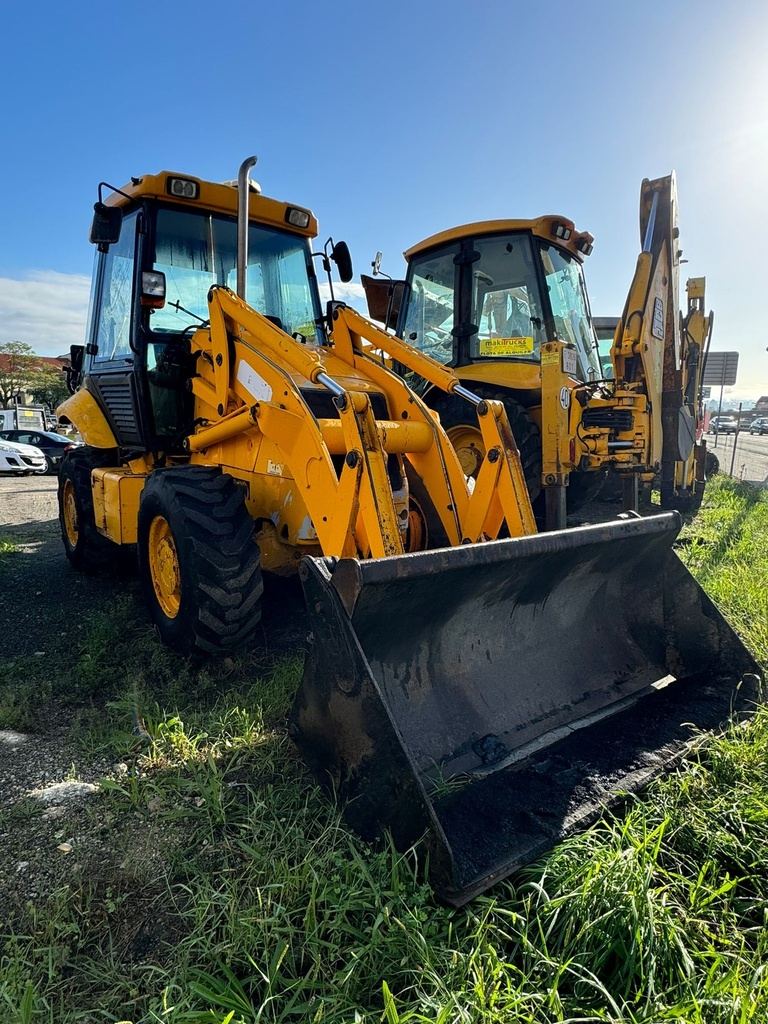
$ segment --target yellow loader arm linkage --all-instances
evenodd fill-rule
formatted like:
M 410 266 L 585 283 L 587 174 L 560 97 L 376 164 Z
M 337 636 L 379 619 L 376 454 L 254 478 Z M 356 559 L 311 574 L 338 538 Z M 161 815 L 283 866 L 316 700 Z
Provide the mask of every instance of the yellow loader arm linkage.
M 488 458 L 484 462 L 467 502 L 461 506 L 462 544 L 486 537 L 495 538 L 504 520 L 512 537 L 526 536 L 537 532 L 519 453 L 503 404 L 493 400 L 481 400 L 462 385 L 451 369 L 379 328 L 351 308 L 339 304 L 333 311 L 332 336 L 336 352 L 353 361 L 354 365 L 376 380 L 382 368 L 379 360 L 364 348 L 363 341 L 446 391 L 461 395 L 475 406 Z M 467 482 L 456 459 L 454 450 L 444 433 L 439 431 L 441 451 L 451 453 L 446 462 L 451 466 L 451 484 L 456 495 L 467 491 Z M 419 403 L 430 418 L 435 415 Z M 411 459 L 418 471 L 420 461 Z M 460 479 L 455 476 L 457 465 Z M 411 400 L 417 397 L 409 392 Z
M 504 521 L 513 537 L 536 532 L 514 441 L 501 403 L 480 403 L 477 416 L 495 456 L 471 493 L 453 448 L 431 412 L 403 381 L 365 351 L 362 338 L 381 347 L 392 340 L 349 309 L 336 307 L 332 349 L 301 345 L 226 288 L 214 287 L 209 297 L 210 331 L 198 331 L 192 345 L 199 353 L 198 372 L 191 385 L 206 424 L 187 439 L 188 451 L 196 454 L 254 428 L 276 444 L 295 481 L 326 556 L 375 558 L 403 553 L 405 508 L 396 509 L 387 470 L 387 455 L 404 456 L 421 479 L 451 545 L 496 537 Z M 309 411 L 296 381 L 301 379 L 330 390 L 339 419 L 316 419 Z M 362 377 L 385 394 L 392 418 L 382 422 L 374 416 L 368 391 L 353 384 Z M 330 456 L 344 454 L 344 466 L 338 477 Z

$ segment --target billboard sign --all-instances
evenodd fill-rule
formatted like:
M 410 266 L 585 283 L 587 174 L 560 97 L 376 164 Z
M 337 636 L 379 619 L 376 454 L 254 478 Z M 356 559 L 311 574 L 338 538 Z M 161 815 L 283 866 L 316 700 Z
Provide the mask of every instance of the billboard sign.
M 712 386 L 730 386 L 736 384 L 739 356 L 739 352 L 714 352 L 710 351 L 706 357 L 702 384 Z

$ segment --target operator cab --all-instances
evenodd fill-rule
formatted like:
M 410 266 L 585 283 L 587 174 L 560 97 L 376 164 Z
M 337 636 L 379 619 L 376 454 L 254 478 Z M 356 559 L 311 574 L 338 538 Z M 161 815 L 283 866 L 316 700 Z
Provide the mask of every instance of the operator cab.
M 189 342 L 194 331 L 208 322 L 208 292 L 213 284 L 237 289 L 237 188 L 164 173 L 134 180 L 97 207 L 90 239 L 98 245 L 93 276 L 85 352 L 73 354 L 86 388 L 95 394 L 121 447 L 164 452 L 180 451 L 183 438 L 193 430 L 193 400 L 186 383 L 195 373 Z M 309 243 L 316 233 L 316 222 L 309 211 L 260 196 L 252 187 L 249 197 L 248 256 L 246 302 L 286 331 L 310 344 L 324 342 L 319 292 Z
M 591 250 L 592 236 L 575 233 L 572 223 L 551 217 L 536 221 L 488 222 L 462 227 L 434 236 L 405 253 L 409 268 L 405 282 L 388 282 L 390 322 L 394 322 L 392 304 L 399 305 L 396 334 L 445 365 L 461 367 L 493 360 L 539 365 L 542 344 L 556 338 L 571 345 L 577 354 L 577 377 L 585 381 L 602 377 L 581 262 Z M 367 277 L 369 295 L 378 283 Z

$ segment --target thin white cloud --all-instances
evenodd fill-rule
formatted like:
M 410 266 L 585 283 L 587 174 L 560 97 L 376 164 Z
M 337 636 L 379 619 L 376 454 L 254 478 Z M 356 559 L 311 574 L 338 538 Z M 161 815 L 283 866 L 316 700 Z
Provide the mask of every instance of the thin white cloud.
M 341 301 L 346 303 L 362 313 L 367 314 L 367 303 L 363 287 L 360 283 L 351 282 L 346 284 L 334 281 L 333 286 L 334 297 L 337 301 Z M 321 300 L 325 303 L 331 298 L 328 283 L 320 281 L 319 286 Z
M 89 296 L 90 280 L 89 276 L 65 274 L 53 271 L 29 271 L 23 279 L 0 278 L 0 343 L 18 341 L 29 344 L 38 355 L 55 356 L 67 353 L 71 344 L 82 344 L 84 340 Z

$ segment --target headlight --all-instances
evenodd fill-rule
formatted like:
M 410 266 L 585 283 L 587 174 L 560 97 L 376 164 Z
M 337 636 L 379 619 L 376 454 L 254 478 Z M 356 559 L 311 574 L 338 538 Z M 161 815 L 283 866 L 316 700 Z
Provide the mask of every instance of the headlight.
M 176 177 L 169 177 L 167 180 L 167 190 L 170 195 L 181 198 L 193 200 L 197 199 L 199 195 L 199 182 L 193 180 Z
M 285 219 L 287 223 L 302 229 L 307 228 L 310 220 L 310 214 L 308 211 L 293 207 L 289 207 L 286 211 Z

